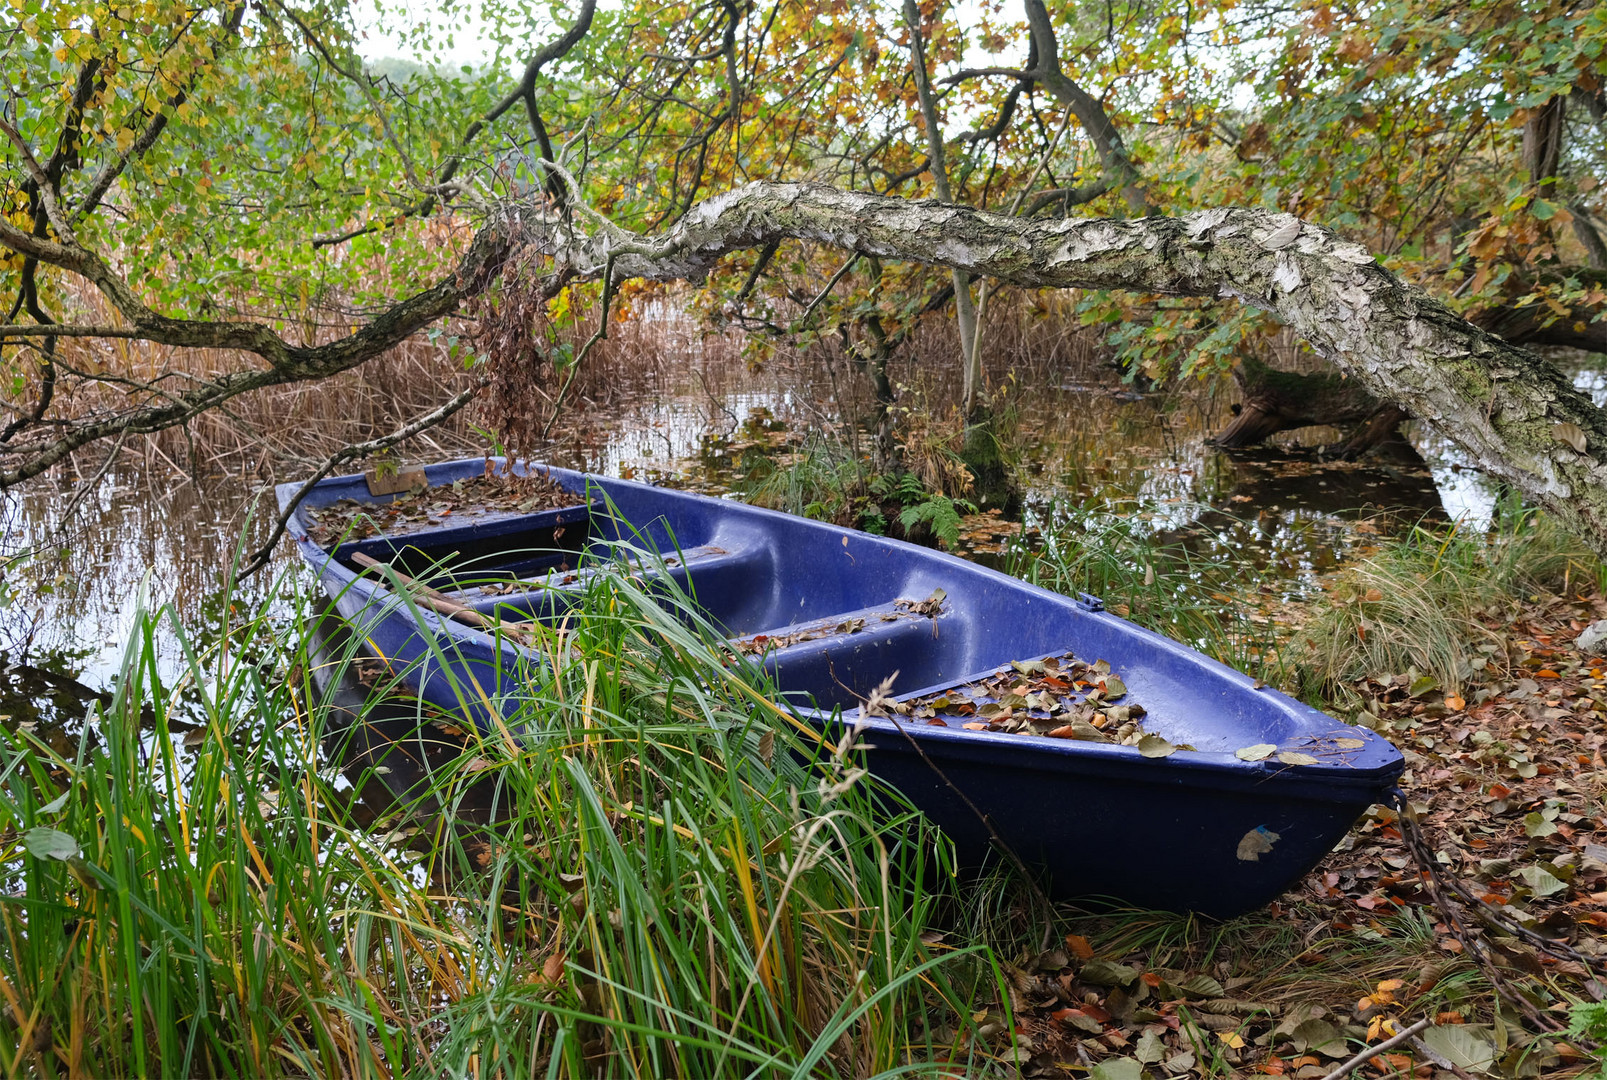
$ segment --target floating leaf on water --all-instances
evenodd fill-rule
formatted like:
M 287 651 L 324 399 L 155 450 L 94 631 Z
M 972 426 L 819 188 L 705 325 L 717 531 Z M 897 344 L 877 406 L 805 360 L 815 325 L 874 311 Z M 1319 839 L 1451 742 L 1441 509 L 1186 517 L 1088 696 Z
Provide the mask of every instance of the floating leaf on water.
M 1241 748 L 1234 753 L 1237 758 L 1248 762 L 1252 762 L 1264 760 L 1272 755 L 1277 749 L 1276 744 L 1263 743 Z
M 1158 734 L 1151 733 L 1145 735 L 1139 740 L 1137 747 L 1141 755 L 1147 758 L 1165 758 L 1177 751 L 1177 746 Z
M 77 841 L 69 834 L 55 829 L 44 827 L 37 827 L 27 831 L 23 838 L 25 846 L 29 853 L 38 858 L 49 858 L 64 861 L 81 855 L 81 850 Z
M 1317 758 L 1309 754 L 1296 751 L 1285 751 L 1278 754 L 1278 760 L 1285 764 L 1296 766 L 1311 766 L 1319 763 Z
M 1259 861 L 1260 855 L 1273 851 L 1273 846 L 1280 838 L 1280 834 L 1267 829 L 1263 824 L 1246 833 L 1237 846 L 1237 858 L 1242 861 Z

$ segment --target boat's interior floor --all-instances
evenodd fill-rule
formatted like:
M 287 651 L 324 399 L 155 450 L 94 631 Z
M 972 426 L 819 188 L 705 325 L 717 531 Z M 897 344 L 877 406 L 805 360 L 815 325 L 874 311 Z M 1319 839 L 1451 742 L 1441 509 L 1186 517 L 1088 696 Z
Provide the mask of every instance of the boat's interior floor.
M 852 708 L 896 672 L 902 688 L 926 685 L 946 671 L 939 620 L 946 612 L 942 600 L 933 597 L 893 596 L 876 604 L 800 619 L 786 619 L 781 605 L 755 593 L 776 590 L 768 572 L 775 555 L 765 544 L 699 544 L 661 554 L 638 546 L 598 540 L 581 557 L 571 550 L 530 549 L 467 560 L 453 559 L 453 553 L 413 549 L 391 560 L 396 569 L 413 573 L 418 584 L 509 629 L 536 623 L 556 627 L 603 577 L 624 572 L 640 586 L 691 599 L 730 639 L 733 649 L 757 659 L 785 693 L 799 705 Z

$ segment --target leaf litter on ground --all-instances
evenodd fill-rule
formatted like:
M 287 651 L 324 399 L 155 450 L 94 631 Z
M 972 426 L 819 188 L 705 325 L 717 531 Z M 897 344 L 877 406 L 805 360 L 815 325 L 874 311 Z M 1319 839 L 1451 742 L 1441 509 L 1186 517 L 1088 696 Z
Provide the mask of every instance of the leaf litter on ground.
M 1357 683 L 1357 721 L 1392 738 L 1408 758 L 1402 785 L 1442 876 L 1462 882 L 1503 918 L 1485 924 L 1464 908 L 1460 927 L 1452 925 L 1413 858 L 1396 809 L 1375 805 L 1346 840 L 1282 899 L 1265 910 L 1220 925 L 1162 913 L 1057 910 L 1059 930 L 1073 929 L 1044 949 L 1021 945 L 1005 966 L 1004 994 L 977 1006 L 999 1028 L 993 1052 L 1022 1075 L 1032 1077 L 1188 1077 L 1258 1075 L 1320 1080 L 1344 1060 L 1425 1018 L 1432 1026 L 1352 1072 L 1360 1077 L 1559 1077 L 1595 1074 L 1590 1048 L 1565 1035 L 1571 1003 L 1607 1000 L 1607 984 L 1588 965 L 1607 962 L 1607 659 L 1580 654 L 1571 644 L 1585 624 L 1607 615 L 1607 598 L 1531 599 L 1519 616 L 1491 611 L 1489 629 L 1507 634 L 1506 648 L 1484 656 L 1459 693 L 1425 686 L 1418 672 L 1385 673 Z M 1043 912 L 1029 894 L 1019 893 L 1004 916 L 1018 925 L 1017 942 L 1039 940 Z M 1501 998 L 1470 949 L 1485 953 L 1499 978 L 1532 1005 L 1532 1017 Z M 1560 958 L 1511 928 L 1521 928 L 1573 950 L 1587 962 Z M 1274 758 L 1279 748 L 1267 743 L 1238 751 L 1249 762 Z M 1170 837 L 1134 837 L 1163 861 Z

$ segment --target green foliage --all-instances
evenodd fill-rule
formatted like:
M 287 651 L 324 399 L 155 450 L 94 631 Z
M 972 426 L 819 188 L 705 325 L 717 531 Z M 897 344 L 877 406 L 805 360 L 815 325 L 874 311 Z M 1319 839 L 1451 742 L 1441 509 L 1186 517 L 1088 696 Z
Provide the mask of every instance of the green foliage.
M 1569 1011 L 1569 1022 L 1565 1034 L 1569 1038 L 1586 1040 L 1596 1045 L 1595 1056 L 1599 1066 L 1591 1080 L 1599 1080 L 1607 1076 L 1607 1002 L 1589 1002 L 1581 1001 L 1573 1004 Z
M 282 631 L 263 611 L 241 613 L 227 649 L 201 650 L 175 625 L 179 678 L 164 679 L 154 651 L 161 614 L 138 614 L 114 698 L 70 756 L 22 732 L 0 742 L 0 863 L 14 885 L 0 901 L 0 982 L 25 1005 L 5 1011 L 0 1069 L 49 1075 L 72 1066 L 89 1075 L 591 1076 L 866 1075 L 914 1069 L 963 1051 L 936 1027 L 969 1029 L 971 986 L 950 984 L 968 950 L 935 954 L 921 941 L 937 899 L 921 887 L 935 843 L 898 797 L 853 769 L 851 751 L 823 743 L 775 702 L 761 671 L 729 656 L 686 598 L 645 593 L 625 575 L 603 574 L 563 626 L 544 635 L 531 662 L 497 681 L 521 689 L 490 701 L 502 722 L 489 734 L 468 733 L 464 756 L 425 773 L 394 808 L 354 802 L 354 790 L 384 790 L 384 772 L 408 767 L 406 746 L 452 722 L 413 701 L 380 716 L 374 697 L 353 716 L 305 678 L 315 667 L 350 672 L 350 650 L 314 653 L 300 626 Z M 370 721 L 394 737 L 394 755 L 348 757 L 342 741 Z M 497 808 L 490 818 L 468 810 L 489 796 Z M 326 757 L 348 762 L 350 785 Z
M 941 494 L 933 494 L 924 501 L 906 507 L 899 515 L 899 522 L 907 532 L 913 531 L 919 524 L 926 523 L 944 546 L 952 548 L 958 543 L 962 509 L 967 513 L 976 513 L 976 506 L 963 501 L 958 503 Z

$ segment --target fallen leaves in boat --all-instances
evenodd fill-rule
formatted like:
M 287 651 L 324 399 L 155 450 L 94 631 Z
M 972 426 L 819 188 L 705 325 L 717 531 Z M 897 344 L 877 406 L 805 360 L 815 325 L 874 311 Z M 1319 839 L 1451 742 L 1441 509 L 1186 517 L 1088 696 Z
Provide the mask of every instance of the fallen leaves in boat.
M 733 642 L 740 652 L 755 656 L 801 643 L 837 636 L 861 633 L 870 625 L 920 618 L 937 618 L 942 612 L 942 606 L 947 596 L 946 591 L 939 587 L 924 600 L 900 599 L 893 604 L 891 610 L 869 611 L 864 616 L 834 617 L 806 624 L 787 634 L 755 634 Z
M 1146 757 L 1164 757 L 1191 746 L 1174 744 L 1159 734 L 1142 730 L 1143 706 L 1129 699 L 1126 685 L 1103 659 L 1088 664 L 1069 653 L 1039 659 L 1015 661 L 980 679 L 933 693 L 892 703 L 888 707 L 901 716 L 933 726 L 1099 742 L 1136 747 Z
M 483 475 L 460 479 L 450 484 L 435 485 L 381 504 L 370 500 L 344 499 L 306 511 L 311 524 L 307 535 L 322 546 L 337 540 L 358 540 L 380 534 L 397 535 L 445 526 L 457 520 L 507 514 L 530 513 L 576 505 L 584 498 L 564 488 L 545 472 L 532 472 L 521 475 L 495 473 L 489 466 Z

